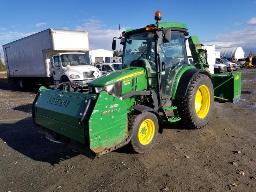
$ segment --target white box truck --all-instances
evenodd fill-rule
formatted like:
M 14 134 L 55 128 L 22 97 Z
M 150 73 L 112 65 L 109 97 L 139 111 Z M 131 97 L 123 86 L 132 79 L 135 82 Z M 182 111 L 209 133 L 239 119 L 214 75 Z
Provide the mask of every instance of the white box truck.
M 88 32 L 61 30 L 48 29 L 29 36 L 4 45 L 3 46 L 5 61 L 7 68 L 8 79 L 15 82 L 21 88 L 22 88 L 29 83 L 38 83 L 42 84 L 50 82 L 53 83 L 57 83 L 69 81 L 85 86 L 90 81 L 100 76 L 101 72 L 95 67 L 90 64 L 89 51 L 89 47 Z

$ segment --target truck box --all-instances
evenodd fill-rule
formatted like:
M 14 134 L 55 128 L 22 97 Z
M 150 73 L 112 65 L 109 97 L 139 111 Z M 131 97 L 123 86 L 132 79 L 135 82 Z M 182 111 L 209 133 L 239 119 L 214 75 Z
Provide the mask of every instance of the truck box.
M 15 41 L 4 45 L 3 46 L 5 61 L 7 68 L 8 77 L 50 77 L 50 60 L 51 56 L 59 52 L 67 52 L 80 51 L 84 52 L 89 51 L 88 33 L 86 32 L 48 29 L 29 36 Z

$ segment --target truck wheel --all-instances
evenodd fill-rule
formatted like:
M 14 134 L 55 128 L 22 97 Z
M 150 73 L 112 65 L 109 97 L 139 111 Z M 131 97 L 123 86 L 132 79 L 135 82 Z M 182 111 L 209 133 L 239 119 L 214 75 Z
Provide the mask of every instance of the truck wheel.
M 24 90 L 26 87 L 26 83 L 24 79 L 19 79 L 17 85 L 18 83 L 18 88 L 22 90 Z
M 133 134 L 131 139 L 131 143 L 130 143 L 134 151 L 138 153 L 144 153 L 152 148 L 156 140 L 159 128 L 158 121 L 157 117 L 152 113 L 148 112 L 143 112 L 135 117 L 132 123 Z
M 187 89 L 186 93 L 183 97 L 179 99 L 178 106 L 179 115 L 180 115 L 182 123 L 186 126 L 190 127 L 191 128 L 198 129 L 203 127 L 207 125 L 211 116 L 213 105 L 213 97 L 214 99 L 213 90 L 213 86 L 211 81 L 209 77 L 203 74 L 198 74 L 193 78 L 191 79 Z
M 69 82 L 70 81 L 67 76 L 62 76 L 60 80 L 60 83 Z

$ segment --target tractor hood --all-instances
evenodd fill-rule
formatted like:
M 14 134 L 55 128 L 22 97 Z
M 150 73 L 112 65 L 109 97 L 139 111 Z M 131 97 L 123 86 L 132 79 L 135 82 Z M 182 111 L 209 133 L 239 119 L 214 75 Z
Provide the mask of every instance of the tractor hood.
M 144 68 L 131 67 L 131 68 L 124 69 L 110 73 L 110 74 L 100 77 L 90 82 L 89 85 L 95 87 L 102 87 L 113 84 L 120 81 L 131 79 L 138 76 L 145 76 L 146 74 Z

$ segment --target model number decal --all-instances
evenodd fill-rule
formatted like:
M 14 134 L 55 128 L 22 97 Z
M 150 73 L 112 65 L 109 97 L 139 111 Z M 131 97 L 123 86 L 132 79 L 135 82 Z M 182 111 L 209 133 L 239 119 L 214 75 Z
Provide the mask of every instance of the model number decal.
M 63 107 L 67 107 L 69 105 L 70 101 L 62 98 L 50 97 L 48 101 L 50 104 L 55 105 L 62 107 L 63 105 Z
M 111 113 L 116 113 L 120 111 L 119 109 L 108 109 L 110 110 L 103 111 L 101 114 L 102 116 L 107 115 Z

